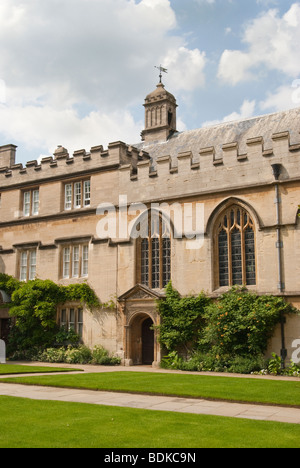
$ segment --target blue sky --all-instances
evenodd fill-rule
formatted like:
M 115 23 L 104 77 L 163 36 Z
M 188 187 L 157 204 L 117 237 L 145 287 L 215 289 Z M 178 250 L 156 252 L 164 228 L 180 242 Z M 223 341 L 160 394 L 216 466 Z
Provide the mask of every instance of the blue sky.
M 41 0 L 1 0 L 0 9 L 0 145 L 11 143 L 18 145 L 17 160 L 22 163 L 52 154 L 58 145 L 66 147 L 71 154 L 76 150 L 101 144 L 105 147 L 112 141 L 121 140 L 131 144 L 140 142 L 140 133 L 144 126 L 144 97 L 155 88 L 158 81 L 158 72 L 154 67 L 161 64 L 169 70 L 164 79 L 165 87 L 176 96 L 178 104 L 178 127 L 181 131 L 300 106 L 300 2 L 285 0 Z

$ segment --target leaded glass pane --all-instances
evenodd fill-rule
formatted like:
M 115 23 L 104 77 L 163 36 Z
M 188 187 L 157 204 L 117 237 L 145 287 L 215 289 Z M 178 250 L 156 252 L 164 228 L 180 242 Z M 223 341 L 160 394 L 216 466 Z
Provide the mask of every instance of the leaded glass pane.
M 152 287 L 153 289 L 160 288 L 160 251 L 159 247 L 160 241 L 159 243 L 159 238 L 156 238 L 152 239 Z
M 34 280 L 36 276 L 36 251 L 31 251 L 29 255 L 29 263 L 30 261 L 29 268 L 29 280 Z
M 225 230 L 222 230 L 219 235 L 219 276 L 220 286 L 227 286 L 229 285 L 228 264 L 228 238 L 227 234 Z
M 167 286 L 171 279 L 171 240 L 164 237 L 163 242 L 163 287 Z
M 253 230 L 249 227 L 245 232 L 245 247 L 246 269 L 246 284 L 249 285 L 255 285 L 256 283 L 256 278 L 255 255 L 255 245 L 254 234 Z
M 144 285 L 149 286 L 149 244 L 148 239 L 143 239 L 141 246 L 141 283 Z
M 232 275 L 233 285 L 242 285 L 243 283 L 242 266 L 242 257 L 241 238 L 241 234 L 239 230 L 235 229 L 234 229 L 231 234 L 231 245 L 232 267 Z

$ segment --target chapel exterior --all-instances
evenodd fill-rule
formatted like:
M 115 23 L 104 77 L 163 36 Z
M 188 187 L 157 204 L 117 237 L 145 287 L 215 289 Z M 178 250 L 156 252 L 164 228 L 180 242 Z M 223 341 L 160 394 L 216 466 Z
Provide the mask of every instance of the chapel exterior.
M 0 271 L 25 281 L 36 278 L 49 279 L 63 285 L 88 281 L 104 306 L 92 311 L 75 302 L 61 305 L 57 312 L 57 323 L 75 330 L 87 346 L 101 345 L 122 358 L 125 365 L 160 364 L 161 350 L 152 326 L 160 323 L 156 300 L 164 300 L 164 289 L 171 279 L 174 287 L 183 295 L 205 293 L 215 298 L 235 285 L 245 285 L 250 291 L 281 296 L 300 309 L 300 220 L 297 213 L 300 199 L 300 108 L 287 111 L 180 133 L 176 128 L 176 100 L 160 81 L 155 90 L 145 98 L 145 127 L 137 144 L 127 144 L 119 141 L 109 144 L 107 149 L 99 146 L 77 151 L 72 155 L 60 145 L 52 157 L 27 162 L 25 166 L 16 163 L 16 146 L 10 144 L 0 147 Z M 291 359 L 294 341 L 300 338 L 300 316 L 291 316 L 276 332 L 269 346 L 269 353 L 287 349 L 287 359 Z M 0 309 L 0 339 L 5 337 L 9 317 L 6 309 Z M 7 302 L 5 295 L 1 292 L 0 301 Z

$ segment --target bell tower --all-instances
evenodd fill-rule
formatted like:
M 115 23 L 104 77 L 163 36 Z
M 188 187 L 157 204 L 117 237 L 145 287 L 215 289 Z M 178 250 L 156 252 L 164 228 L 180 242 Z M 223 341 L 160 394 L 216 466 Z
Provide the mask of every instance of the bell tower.
M 160 81 L 155 90 L 146 97 L 144 105 L 145 109 L 145 129 L 141 132 L 142 141 L 148 142 L 163 141 L 167 141 L 170 136 L 177 131 L 176 128 L 176 113 L 177 105 L 175 97 L 166 90 L 161 80 L 161 74 L 160 77 Z

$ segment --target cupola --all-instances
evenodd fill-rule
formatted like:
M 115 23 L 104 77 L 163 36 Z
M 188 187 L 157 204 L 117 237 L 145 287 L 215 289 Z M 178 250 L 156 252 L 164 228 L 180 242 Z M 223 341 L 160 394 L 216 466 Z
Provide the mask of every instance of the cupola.
M 162 82 L 160 82 L 152 93 L 148 94 L 145 100 L 144 106 L 145 108 L 145 130 L 142 131 L 142 140 L 146 142 L 167 141 L 170 136 L 177 131 L 176 128 L 176 114 L 177 104 L 174 96 L 166 90 Z

